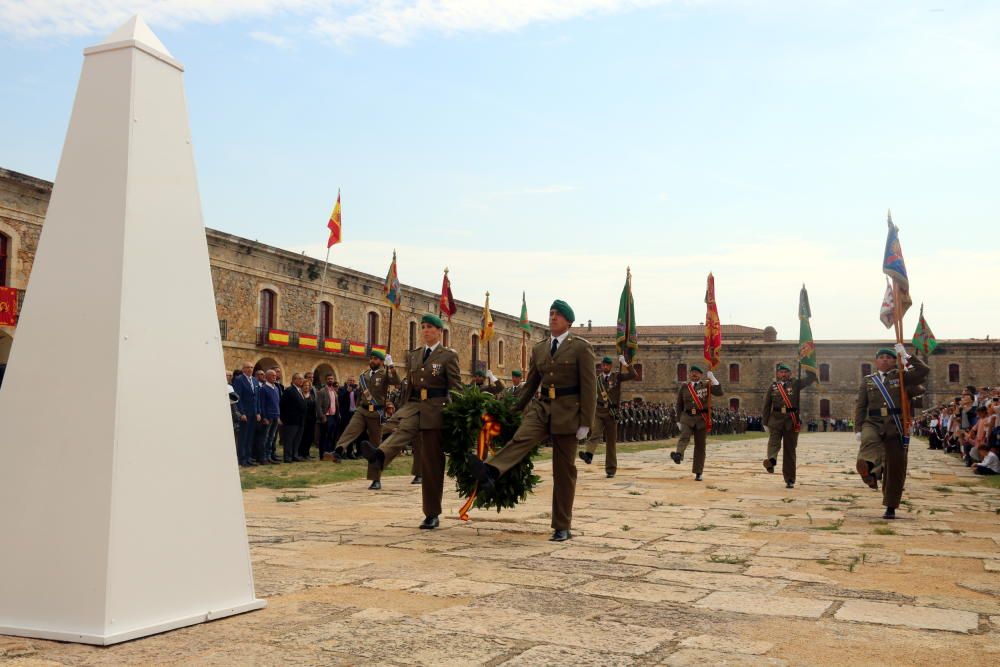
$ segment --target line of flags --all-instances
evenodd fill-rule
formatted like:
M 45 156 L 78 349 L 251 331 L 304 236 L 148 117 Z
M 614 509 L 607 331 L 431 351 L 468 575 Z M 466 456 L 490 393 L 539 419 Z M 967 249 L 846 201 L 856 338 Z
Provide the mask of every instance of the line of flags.
M 890 210 L 887 216 L 888 232 L 883 260 L 883 272 L 886 276 L 886 289 L 880 309 L 879 317 L 885 327 L 901 326 L 903 317 L 912 305 L 909 289 L 909 279 L 898 235 L 898 227 L 893 224 Z M 616 350 L 631 364 L 639 348 L 631 284 L 631 273 L 629 267 L 619 303 L 616 331 Z M 705 300 L 706 308 L 704 343 L 704 358 L 713 371 L 721 361 L 722 331 L 715 294 L 714 276 L 710 273 L 707 280 Z M 800 321 L 798 360 L 801 370 L 818 377 L 815 345 L 810 324 L 811 312 L 807 291 L 804 284 L 800 292 L 798 317 Z M 383 289 L 386 300 L 392 308 L 398 309 L 403 298 L 398 274 L 395 250 Z M 922 303 L 920 317 L 912 341 L 913 346 L 926 354 L 933 353 L 938 344 L 925 318 Z M 329 231 L 327 248 L 342 242 L 342 206 L 340 189 L 327 225 Z M 450 320 L 457 310 L 447 269 L 445 267 L 438 310 Z M 487 342 L 494 337 L 495 331 L 487 292 L 481 320 L 480 338 L 482 342 Z M 519 327 L 528 333 L 532 332 L 523 291 Z

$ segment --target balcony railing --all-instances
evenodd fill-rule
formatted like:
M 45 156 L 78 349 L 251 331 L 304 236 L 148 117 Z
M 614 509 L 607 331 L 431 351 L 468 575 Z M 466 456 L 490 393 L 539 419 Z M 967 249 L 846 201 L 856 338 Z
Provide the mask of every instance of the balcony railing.
M 286 348 L 301 351 L 344 356 L 367 357 L 373 349 L 385 351 L 385 346 L 377 345 L 368 346 L 363 342 L 346 339 L 321 337 L 317 334 L 292 331 L 281 329 L 261 327 L 256 327 L 256 345 L 260 346 Z

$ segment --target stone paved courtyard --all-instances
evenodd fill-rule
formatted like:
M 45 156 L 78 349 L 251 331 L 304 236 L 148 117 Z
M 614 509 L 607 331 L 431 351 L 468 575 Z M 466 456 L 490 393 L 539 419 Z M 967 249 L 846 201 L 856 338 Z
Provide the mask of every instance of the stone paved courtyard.
M 804 434 L 800 440 L 800 482 L 793 491 L 762 469 L 763 439 L 710 444 L 705 482 L 694 482 L 687 462 L 676 467 L 663 448 L 621 456 L 618 478 L 606 480 L 599 455 L 592 466 L 581 465 L 572 542 L 549 543 L 550 463 L 538 466 L 544 481 L 537 494 L 514 512 L 474 511 L 468 524 L 456 519 L 457 495 L 447 492 L 441 530 L 420 531 L 419 490 L 405 477 L 387 477 L 381 493 L 368 492 L 362 480 L 301 491 L 307 498 L 295 503 L 275 502 L 289 491 L 253 490 L 245 494 L 257 592 L 270 603 L 264 610 L 107 648 L 0 637 L 0 662 L 21 665 L 101 664 L 556 665 L 997 665 L 1000 655 L 1000 490 L 984 487 L 957 460 L 913 443 L 905 506 L 894 524 L 881 521 L 880 495 L 864 487 L 852 470 L 855 448 L 852 434 Z

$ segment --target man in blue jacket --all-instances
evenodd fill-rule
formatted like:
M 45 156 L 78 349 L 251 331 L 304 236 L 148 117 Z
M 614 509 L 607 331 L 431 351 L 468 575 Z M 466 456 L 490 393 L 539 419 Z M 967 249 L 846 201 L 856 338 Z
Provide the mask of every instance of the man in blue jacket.
M 251 465 L 252 450 L 257 425 L 260 420 L 260 413 L 258 396 L 260 387 L 253 375 L 253 365 L 245 362 L 242 366 L 242 374 L 233 379 L 233 388 L 239 399 L 236 406 L 240 414 L 240 423 L 238 447 L 237 452 L 238 462 L 241 467 Z
M 276 464 L 282 462 L 276 457 L 275 445 L 280 418 L 280 396 L 276 383 L 276 372 L 272 369 L 267 371 L 265 376 L 266 380 L 260 391 L 259 402 L 261 422 L 266 428 L 262 450 L 259 455 L 258 462 L 262 464 L 274 463 Z

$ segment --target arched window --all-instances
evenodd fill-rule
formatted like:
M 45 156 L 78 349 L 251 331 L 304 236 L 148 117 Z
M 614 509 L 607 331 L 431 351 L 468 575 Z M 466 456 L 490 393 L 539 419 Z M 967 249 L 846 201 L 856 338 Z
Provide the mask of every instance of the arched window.
M 367 316 L 366 343 L 367 347 L 370 347 L 379 343 L 379 315 L 375 312 L 369 312 Z
M 636 377 L 635 382 L 643 382 L 643 365 L 640 363 L 633 364 L 633 369 L 636 373 Z
M 830 382 L 830 365 L 825 363 L 819 365 L 820 378 L 820 382 Z
M 417 324 L 415 321 L 411 321 L 408 326 L 408 331 L 409 349 L 415 349 L 417 346 Z
M 960 383 L 960 365 L 956 363 L 952 363 L 948 365 L 948 381 L 951 383 Z
M 8 237 L 0 233 L 0 286 L 8 286 L 8 260 L 10 244 Z
M 825 419 L 831 417 L 831 404 L 829 399 L 820 399 L 820 417 Z
M 450 332 L 447 328 L 443 332 L 443 337 L 442 342 L 445 347 L 450 347 Z
M 863 377 L 871 375 L 872 371 L 872 365 L 869 363 L 861 363 L 861 373 Z
M 688 371 L 687 364 L 683 363 L 677 364 L 677 381 L 682 382 L 687 381 L 688 377 Z
M 260 292 L 260 306 L 259 327 L 263 329 L 271 329 L 275 327 L 276 321 L 276 313 L 277 295 L 272 289 L 265 289 Z
M 320 303 L 319 314 L 319 329 L 318 334 L 321 339 L 332 337 L 333 311 L 333 307 L 331 303 L 325 301 Z
M 504 351 L 505 346 L 503 340 L 498 340 L 498 366 L 503 367 L 504 365 L 504 356 L 505 349 Z
M 735 411 L 739 411 L 740 407 L 740 398 L 730 398 L 729 404 L 730 410 Z
M 471 340 L 471 348 L 472 366 L 475 370 L 478 366 L 480 352 L 480 338 L 478 334 L 473 334 Z
M 731 363 L 729 366 L 729 381 L 732 383 L 740 383 L 740 365 L 737 363 Z

